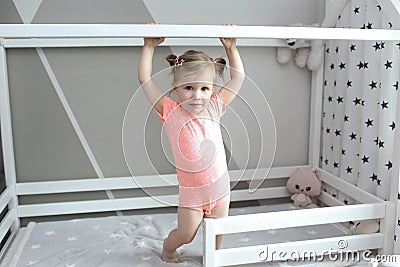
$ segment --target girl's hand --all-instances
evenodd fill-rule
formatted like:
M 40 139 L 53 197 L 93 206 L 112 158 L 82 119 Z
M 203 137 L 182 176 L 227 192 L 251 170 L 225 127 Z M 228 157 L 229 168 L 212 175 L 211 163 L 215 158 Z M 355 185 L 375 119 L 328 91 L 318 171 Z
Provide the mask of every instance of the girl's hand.
M 163 37 L 159 37 L 157 38 L 144 38 L 144 45 L 146 46 L 150 46 L 154 48 L 158 46 L 160 44 L 165 41 L 165 38 Z M 161 23 L 148 23 L 151 25 L 158 25 Z
M 226 38 L 220 37 L 222 38 L 219 38 L 225 49 L 228 50 L 226 49 L 236 48 L 236 38 Z M 237 25 L 231 24 L 226 24 L 223 26 L 235 26 Z

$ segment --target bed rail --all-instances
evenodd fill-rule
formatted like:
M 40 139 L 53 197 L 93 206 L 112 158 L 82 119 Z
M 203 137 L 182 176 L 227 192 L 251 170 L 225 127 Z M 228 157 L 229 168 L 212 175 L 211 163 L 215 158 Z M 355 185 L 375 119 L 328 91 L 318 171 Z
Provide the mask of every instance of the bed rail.
M 324 192 L 321 195 L 321 201 L 331 206 L 326 207 L 254 214 L 231 216 L 219 219 L 204 219 L 203 228 L 204 251 L 203 265 L 207 267 L 212 266 L 221 266 L 282 260 L 300 260 L 306 253 L 310 253 L 321 260 L 330 253 L 351 252 L 369 249 L 378 249 L 385 254 L 391 251 L 391 240 L 385 237 L 390 236 L 390 222 L 387 218 L 392 218 L 394 207 L 390 202 L 384 201 L 371 194 L 360 189 L 325 171 L 321 170 L 321 180 L 343 193 L 350 196 L 360 203 L 348 205 Z M 258 231 L 313 225 L 344 222 L 370 219 L 379 219 L 381 223 L 381 228 L 379 233 L 349 236 L 340 236 L 320 239 L 300 241 L 286 243 L 268 244 L 237 248 L 215 250 L 215 241 L 217 235 L 231 234 L 243 232 Z
M 51 181 L 20 183 L 16 183 L 16 193 L 18 197 L 38 195 L 46 195 L 81 192 L 88 192 L 112 190 L 141 189 L 148 189 L 161 188 L 165 189 L 172 188 L 177 188 L 177 181 L 176 174 L 170 174 L 168 175 L 151 175 L 135 177 L 120 177 L 97 179 L 84 179 L 57 181 Z M 159 194 L 140 197 L 108 199 L 102 199 L 79 201 L 26 204 L 19 204 L 18 209 L 18 215 L 20 218 L 24 217 L 47 216 L 51 215 L 76 214 L 111 211 L 140 209 L 173 206 L 177 206 L 178 194 Z M 286 179 L 295 169 L 309 166 L 303 165 L 301 166 L 275 167 L 270 169 L 244 170 L 233 170 L 229 171 L 232 185 L 238 182 L 256 180 L 272 179 Z M 271 187 L 261 188 L 255 192 L 250 193 L 248 189 L 236 189 L 232 191 L 232 201 L 258 200 L 263 199 L 281 198 L 290 196 L 285 186 Z
M 243 26 L 229 27 L 218 25 L 176 25 L 168 24 L 158 25 L 136 24 L 116 24 L 112 25 L 108 24 L 4 24 L 0 26 L 0 38 L 77 38 L 81 37 L 100 38 L 105 38 L 154 37 L 161 36 L 171 38 L 208 38 L 229 37 L 244 38 L 267 39 L 281 39 L 294 38 L 334 40 L 400 40 L 400 30 L 369 29 L 368 31 L 362 29 L 330 28 L 300 27 L 278 26 Z

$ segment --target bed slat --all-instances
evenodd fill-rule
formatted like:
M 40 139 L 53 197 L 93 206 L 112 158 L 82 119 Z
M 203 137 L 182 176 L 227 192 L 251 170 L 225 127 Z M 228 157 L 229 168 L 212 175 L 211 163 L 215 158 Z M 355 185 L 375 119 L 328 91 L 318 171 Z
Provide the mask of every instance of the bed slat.
M 271 229 L 275 229 L 308 225 L 313 225 L 333 223 L 355 220 L 363 220 L 381 218 L 385 218 L 385 203 L 379 203 L 377 204 L 363 204 L 334 207 L 330 207 L 294 210 L 265 213 L 243 215 L 231 216 L 224 218 L 212 220 L 210 223 L 215 225 L 216 234 L 222 234 L 237 233 L 249 231 L 258 231 Z
M 281 243 L 235 248 L 216 250 L 215 254 L 217 266 L 235 265 L 240 264 L 247 263 L 264 262 L 274 260 L 293 260 L 292 257 L 298 254 L 313 255 L 309 253 L 315 253 L 315 255 L 324 255 L 329 256 L 329 251 L 344 252 L 353 252 L 359 250 L 379 248 L 383 243 L 383 234 L 364 234 L 366 235 L 345 236 L 329 238 Z M 343 245 L 347 246 L 343 249 L 339 249 Z M 319 256 L 317 259 L 321 259 Z

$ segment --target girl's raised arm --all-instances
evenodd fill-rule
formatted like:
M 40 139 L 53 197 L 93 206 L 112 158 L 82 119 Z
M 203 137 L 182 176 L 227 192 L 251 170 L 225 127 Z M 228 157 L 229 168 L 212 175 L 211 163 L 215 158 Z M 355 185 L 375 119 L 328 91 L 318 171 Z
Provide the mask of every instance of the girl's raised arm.
M 138 74 L 138 78 L 146 96 L 150 103 L 156 110 L 162 114 L 163 110 L 162 101 L 163 92 L 153 80 L 152 77 L 152 61 L 155 47 L 162 43 L 166 38 L 144 38 L 144 43 L 139 64 Z
M 239 91 L 242 85 L 245 78 L 245 74 L 243 64 L 238 50 L 236 46 L 236 38 L 219 38 L 224 47 L 228 58 L 230 68 L 230 75 L 231 79 L 221 88 L 220 93 L 221 99 L 224 104 L 227 105 L 235 98 Z M 228 24 L 225 26 L 233 26 L 232 24 Z

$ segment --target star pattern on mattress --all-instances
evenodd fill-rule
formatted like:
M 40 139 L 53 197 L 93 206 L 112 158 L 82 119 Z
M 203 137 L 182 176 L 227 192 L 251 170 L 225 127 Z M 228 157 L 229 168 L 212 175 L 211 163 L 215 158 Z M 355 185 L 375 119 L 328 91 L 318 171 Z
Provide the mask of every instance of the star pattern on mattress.
M 248 237 L 243 237 L 245 238 L 240 238 L 240 241 L 243 242 L 248 243 L 251 239 Z
M 50 236 L 55 235 L 56 234 L 54 230 L 49 230 L 51 231 L 47 231 L 46 230 L 45 235 Z

